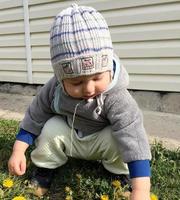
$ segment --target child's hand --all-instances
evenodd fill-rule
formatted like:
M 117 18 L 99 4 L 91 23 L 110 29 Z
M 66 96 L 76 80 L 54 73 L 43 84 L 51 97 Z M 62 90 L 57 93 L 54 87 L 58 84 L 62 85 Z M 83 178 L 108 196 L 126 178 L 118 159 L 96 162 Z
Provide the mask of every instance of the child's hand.
M 140 190 L 142 191 L 138 190 L 140 191 L 136 190 L 133 190 L 135 191 L 132 191 L 130 198 L 130 200 L 150 200 L 150 193 L 145 191 Z
M 24 152 L 18 151 L 13 151 L 13 152 L 8 162 L 8 165 L 9 173 L 13 175 L 23 175 L 25 173 L 26 169 L 26 158 Z
M 30 146 L 26 143 L 21 141 L 16 140 L 13 147 L 13 151 L 11 156 L 8 162 L 8 167 L 10 174 L 15 175 L 23 175 L 25 173 L 26 169 L 26 160 L 25 153 L 26 149 Z
M 150 178 L 148 177 L 140 177 L 138 178 L 134 178 L 130 181 L 132 181 L 132 192 L 130 198 L 130 200 L 150 200 Z

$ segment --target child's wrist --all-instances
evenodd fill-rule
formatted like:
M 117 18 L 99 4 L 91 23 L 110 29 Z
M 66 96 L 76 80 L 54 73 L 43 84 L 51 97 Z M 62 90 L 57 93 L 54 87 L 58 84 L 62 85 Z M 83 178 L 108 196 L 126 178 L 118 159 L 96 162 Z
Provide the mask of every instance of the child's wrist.
M 150 192 L 150 185 L 151 187 L 150 182 L 150 177 L 136 177 L 138 178 L 133 178 L 131 179 L 132 189 L 134 191 L 143 191 Z
M 24 149 L 18 149 L 14 148 L 16 149 L 13 148 L 13 153 L 25 153 L 26 150 Z
M 25 153 L 26 149 L 30 146 L 26 143 L 18 140 L 16 140 L 13 147 L 13 153 L 21 153 L 19 152 L 24 153 Z

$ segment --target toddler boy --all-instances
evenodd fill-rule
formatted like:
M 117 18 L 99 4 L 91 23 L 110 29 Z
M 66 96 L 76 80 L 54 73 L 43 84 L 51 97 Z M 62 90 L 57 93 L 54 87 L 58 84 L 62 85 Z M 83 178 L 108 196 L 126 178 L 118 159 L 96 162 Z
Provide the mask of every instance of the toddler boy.
M 73 4 L 72 6 L 64 10 L 57 15 L 52 26 L 50 36 L 50 44 L 51 60 L 55 76 L 46 83 L 28 108 L 24 118 L 20 125 L 20 130 L 17 136 L 8 165 L 11 174 L 21 175 L 25 173 L 26 169 L 26 165 L 25 150 L 35 141 L 36 148 L 32 151 L 31 156 L 32 162 L 37 166 L 38 170 L 33 176 L 31 182 L 41 188 L 42 194 L 44 194 L 51 184 L 54 169 L 63 165 L 67 162 L 68 157 L 72 157 L 90 160 L 101 160 L 104 167 L 109 171 L 115 174 L 130 175 L 132 187 L 131 200 L 149 200 L 150 186 L 150 168 L 149 161 L 151 157 L 149 145 L 143 125 L 143 121 L 141 113 L 136 103 L 127 90 L 128 80 L 128 75 L 117 56 L 114 54 L 112 44 L 110 33 L 106 22 L 100 13 L 93 8 Z

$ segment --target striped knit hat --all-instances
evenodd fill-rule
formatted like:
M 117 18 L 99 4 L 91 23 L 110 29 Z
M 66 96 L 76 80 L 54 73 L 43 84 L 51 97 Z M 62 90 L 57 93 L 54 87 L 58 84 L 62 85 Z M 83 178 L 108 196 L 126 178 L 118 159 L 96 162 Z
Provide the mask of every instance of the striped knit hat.
M 54 71 L 56 76 L 60 82 L 64 79 L 69 78 L 76 77 L 84 75 L 90 75 L 110 70 L 112 72 L 113 62 L 113 51 L 111 38 L 107 23 L 101 14 L 93 8 L 84 6 L 78 6 L 77 4 L 73 4 L 72 6 L 65 9 L 57 15 L 52 26 L 50 34 L 50 46 L 51 60 Z

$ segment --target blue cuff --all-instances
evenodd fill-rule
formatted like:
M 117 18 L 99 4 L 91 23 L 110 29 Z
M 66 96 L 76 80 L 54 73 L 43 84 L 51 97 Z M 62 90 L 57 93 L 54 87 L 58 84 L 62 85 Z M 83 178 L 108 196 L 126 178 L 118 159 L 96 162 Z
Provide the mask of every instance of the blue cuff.
M 37 136 L 31 133 L 26 131 L 27 130 L 22 129 L 21 128 L 16 136 L 16 139 L 24 142 L 30 145 L 32 145 L 33 144 L 35 139 L 36 139 Z
M 136 160 L 138 161 L 133 161 L 128 163 L 129 172 L 130 174 L 130 178 L 143 177 L 149 177 L 151 176 L 150 161 L 148 160 Z

